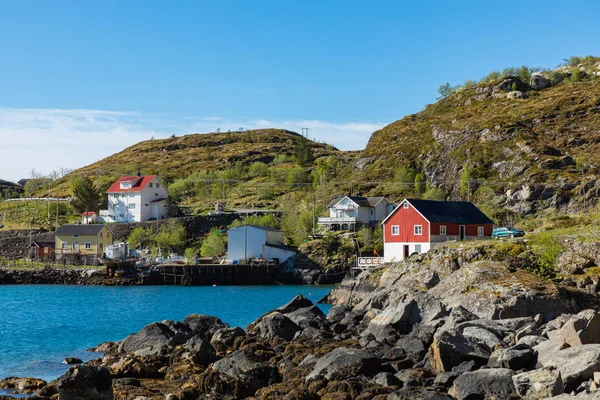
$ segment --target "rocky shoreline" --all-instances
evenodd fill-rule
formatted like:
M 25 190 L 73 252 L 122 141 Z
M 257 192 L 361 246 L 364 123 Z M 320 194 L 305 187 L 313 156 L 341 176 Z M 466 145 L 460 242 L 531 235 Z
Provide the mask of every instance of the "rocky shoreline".
M 36 390 L 36 399 L 108 399 L 131 400 L 159 399 L 180 400 L 204 399 L 365 400 L 429 399 L 438 400 L 579 398 L 584 399 L 600 398 L 600 300 L 597 293 L 598 278 L 586 274 L 584 286 L 561 279 L 542 279 L 527 271 L 527 263 L 485 246 L 434 251 L 385 268 L 365 272 L 356 278 L 347 278 L 328 296 L 333 305 L 327 316 L 309 300 L 300 295 L 284 305 L 260 317 L 246 328 L 228 326 L 216 317 L 193 314 L 180 321 L 164 321 L 151 324 L 118 343 L 106 342 L 92 350 L 104 353 L 103 357 L 69 369 L 64 375 Z
M 164 285 L 169 283 L 164 282 L 160 273 L 151 274 L 132 277 L 107 277 L 104 268 L 100 266 L 96 269 L 55 268 L 50 267 L 35 269 L 20 269 L 0 268 L 0 284 L 58 284 L 103 286 Z M 270 274 L 252 274 L 251 279 L 245 276 L 234 277 L 231 284 L 236 285 L 262 285 L 285 284 L 329 285 L 340 283 L 345 273 L 330 273 L 321 269 L 290 269 L 277 271 Z

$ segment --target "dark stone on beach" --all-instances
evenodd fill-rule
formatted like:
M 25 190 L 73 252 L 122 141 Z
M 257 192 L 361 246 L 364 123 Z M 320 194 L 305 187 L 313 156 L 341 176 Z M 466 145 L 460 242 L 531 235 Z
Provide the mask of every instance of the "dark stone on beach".
M 340 347 L 333 350 L 318 359 L 312 372 L 307 376 L 307 380 L 317 378 L 321 376 L 328 380 L 339 380 L 348 379 L 359 375 L 374 376 L 379 370 L 381 362 L 379 358 L 364 350 Z
M 382 386 L 401 386 L 402 382 L 393 374 L 389 372 L 379 372 L 373 379 L 374 382 Z
M 223 328 L 227 328 L 230 326 L 226 323 L 223 323 L 220 319 L 216 317 L 199 314 L 191 314 L 186 317 L 182 322 L 187 325 L 200 336 L 210 341 L 215 332 Z
M 113 386 L 125 386 L 140 387 L 141 383 L 138 379 L 134 378 L 122 378 L 118 379 L 113 379 Z
M 259 389 L 279 382 L 281 378 L 276 367 L 268 364 L 259 360 L 257 356 L 246 351 L 238 350 L 216 362 L 203 374 L 201 384 L 203 392 L 221 395 L 232 396 L 235 398 L 243 398 L 251 396 Z
M 157 322 L 147 325 L 138 332 L 128 336 L 119 345 L 119 352 L 135 353 L 141 355 L 154 355 L 171 349 L 176 346 L 184 343 L 196 333 L 188 326 L 177 321 L 163 321 Z
M 60 400 L 79 400 L 84 399 L 107 400 L 113 400 L 113 394 L 111 374 L 108 369 L 103 367 L 81 366 L 72 367 L 55 382 Z
M 280 312 L 273 312 L 261 318 L 259 322 L 251 329 L 256 332 L 266 340 L 272 340 L 278 337 L 290 342 L 301 328 L 289 318 Z
M 333 323 L 337 323 L 341 321 L 352 308 L 351 306 L 344 304 L 340 305 L 336 305 L 331 308 L 328 313 L 327 316 L 328 321 L 332 322 Z
M 313 327 L 311 328 L 321 329 L 327 326 L 328 322 L 324 313 L 316 306 L 307 307 L 301 308 L 291 312 L 285 313 L 285 316 L 291 320 L 297 325 L 302 328 L 306 328 Z
M 223 352 L 229 347 L 233 346 L 234 342 L 237 337 L 245 336 L 246 332 L 242 328 L 238 327 L 233 327 L 231 328 L 222 328 L 216 331 L 211 340 L 211 345 L 219 352 Z
M 301 308 L 305 308 L 314 306 L 313 302 L 304 296 L 299 294 L 290 301 L 290 302 L 274 310 L 279 312 L 285 314 L 295 311 Z
M 41 388 L 45 386 L 47 382 L 43 380 L 35 378 L 8 377 L 0 380 L 0 389 L 15 389 L 21 391 L 27 391 L 36 390 Z
M 509 399 L 516 395 L 515 388 L 511 377 L 516 373 L 510 369 L 498 368 L 492 368 L 490 369 L 483 369 L 463 374 L 455 380 L 452 388 L 449 393 L 458 400 L 465 400 L 481 398 Z
M 188 353 L 191 360 L 195 363 L 199 365 L 207 365 L 215 360 L 216 353 L 214 347 L 205 339 L 200 336 L 195 336 L 186 342 L 181 348 Z
M 84 362 L 80 359 L 75 357 L 68 357 L 64 359 L 62 363 L 64 364 L 71 365 L 81 364 Z
M 507 368 L 515 370 L 526 369 L 532 368 L 535 363 L 535 357 L 533 349 L 529 345 L 523 344 L 518 344 L 510 348 L 504 349 L 501 348 L 496 350 L 491 354 L 487 365 L 492 368 Z

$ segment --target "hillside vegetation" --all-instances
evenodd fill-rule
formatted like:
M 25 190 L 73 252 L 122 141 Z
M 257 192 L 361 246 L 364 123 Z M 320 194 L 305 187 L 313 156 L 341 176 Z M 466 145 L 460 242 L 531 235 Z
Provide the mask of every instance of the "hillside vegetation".
M 364 190 L 373 193 L 385 192 L 397 197 L 429 194 L 433 197 L 472 199 L 506 215 L 504 209 L 517 215 L 525 215 L 549 208 L 575 209 L 583 204 L 583 192 L 591 201 L 599 190 L 595 177 L 599 164 L 595 156 L 600 149 L 600 78 L 600 64 L 595 57 L 574 60 L 589 62 L 575 66 L 564 66 L 557 70 L 538 72 L 527 68 L 507 70 L 513 73 L 521 72 L 521 79 L 517 76 L 502 76 L 499 72 L 477 83 L 469 82 L 463 86 L 441 91 L 443 98 L 416 114 L 410 115 L 385 127 L 374 133 L 356 165 L 360 167 Z M 387 181 L 383 190 L 381 184 L 369 185 L 370 181 Z
M 172 201 L 180 204 L 187 213 L 198 214 L 211 209 L 213 200 L 226 200 L 228 208 L 274 208 L 297 214 L 304 227 L 311 224 L 313 203 L 317 212 L 322 212 L 333 197 L 345 194 L 384 195 L 394 202 L 406 197 L 472 200 L 498 223 L 516 223 L 524 217 L 556 212 L 577 212 L 594 205 L 600 186 L 595 179 L 599 165 L 594 156 L 600 149 L 600 78 L 600 58 L 589 57 L 571 57 L 567 63 L 554 70 L 522 67 L 494 71 L 478 81 L 468 81 L 461 85 L 444 84 L 440 88 L 440 99 L 420 112 L 406 117 L 374 132 L 363 152 L 344 152 L 326 144 L 312 142 L 293 132 L 277 129 L 190 135 L 141 142 L 96 163 L 84 167 L 56 181 L 51 190 L 52 195 L 72 195 L 74 177 L 89 176 L 102 192 L 122 174 L 156 174 L 169 185 Z

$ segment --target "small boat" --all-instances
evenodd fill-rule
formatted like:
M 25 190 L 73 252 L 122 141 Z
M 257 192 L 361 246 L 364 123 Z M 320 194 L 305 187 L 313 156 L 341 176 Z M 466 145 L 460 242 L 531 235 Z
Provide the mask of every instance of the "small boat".
M 189 261 L 185 257 L 172 253 L 166 258 L 165 258 L 161 256 L 157 257 L 154 262 L 155 265 L 166 264 L 174 264 L 187 265 Z
M 108 268 L 115 270 L 115 272 L 123 270 L 121 273 L 123 273 L 136 265 L 137 259 L 137 252 L 133 249 L 129 249 L 129 243 L 125 242 L 119 242 L 105 248 L 105 251 L 99 261 Z

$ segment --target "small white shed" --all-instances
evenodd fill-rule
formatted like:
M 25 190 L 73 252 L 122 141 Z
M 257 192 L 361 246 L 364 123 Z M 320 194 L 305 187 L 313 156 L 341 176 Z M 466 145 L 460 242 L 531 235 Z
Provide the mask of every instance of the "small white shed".
M 284 236 L 282 231 L 273 228 L 250 225 L 243 225 L 228 230 L 228 259 L 234 262 L 242 260 L 256 259 L 261 258 L 267 260 L 278 259 L 281 264 L 289 258 L 295 255 L 296 251 L 292 248 L 284 245 Z

